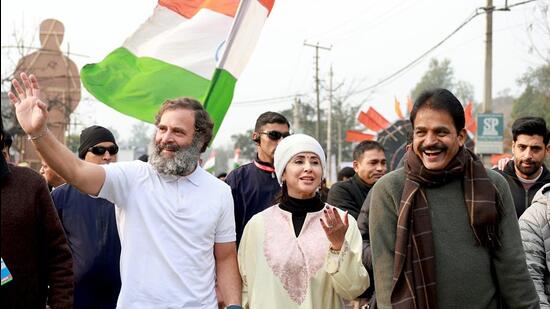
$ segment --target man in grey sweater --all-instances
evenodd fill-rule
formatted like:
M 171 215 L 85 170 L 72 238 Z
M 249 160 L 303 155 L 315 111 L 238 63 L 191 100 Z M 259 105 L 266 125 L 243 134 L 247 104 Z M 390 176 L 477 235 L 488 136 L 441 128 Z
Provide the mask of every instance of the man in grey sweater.
M 460 102 L 452 93 L 442 88 L 423 92 L 417 99 L 410 116 L 413 127 L 413 141 L 405 155 L 404 167 L 381 178 L 370 192 L 370 213 L 369 222 L 378 308 L 499 308 L 503 302 L 511 308 L 538 308 L 538 299 L 527 269 L 512 198 L 506 181 L 495 172 L 484 168 L 482 162 L 463 145 L 466 139 L 464 111 Z

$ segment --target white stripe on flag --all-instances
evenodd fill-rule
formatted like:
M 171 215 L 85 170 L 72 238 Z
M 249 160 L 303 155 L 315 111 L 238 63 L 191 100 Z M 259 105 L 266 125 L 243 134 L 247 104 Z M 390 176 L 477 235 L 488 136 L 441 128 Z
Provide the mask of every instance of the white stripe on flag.
M 207 9 L 201 9 L 192 19 L 188 19 L 162 6 L 157 6 L 152 16 L 144 23 L 122 45 L 138 57 L 151 57 L 183 68 L 209 80 L 212 76 L 216 66 L 216 52 L 220 53 L 219 48 L 227 37 L 233 18 Z
M 227 71 L 234 77 L 238 79 L 250 59 L 259 38 L 262 29 L 269 13 L 267 9 L 256 0 L 243 0 L 240 5 L 235 18 L 235 22 L 229 35 L 228 44 L 226 47 L 226 51 L 217 66 Z

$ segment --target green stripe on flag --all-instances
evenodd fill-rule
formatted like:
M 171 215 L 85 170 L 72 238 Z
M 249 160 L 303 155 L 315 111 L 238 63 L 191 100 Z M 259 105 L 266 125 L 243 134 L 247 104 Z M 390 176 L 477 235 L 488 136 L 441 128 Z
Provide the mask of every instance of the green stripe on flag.
M 232 101 L 235 85 L 237 81 L 229 72 L 218 68 L 215 72 L 213 77 L 206 97 L 204 101 L 204 106 L 207 112 L 208 112 L 214 123 L 213 136 L 214 138 L 222 123 L 226 113 Z
M 86 89 L 100 101 L 120 112 L 143 121 L 154 123 L 154 117 L 158 111 L 160 106 L 165 100 L 180 97 L 191 97 L 199 100 L 203 98 L 209 86 L 208 80 L 196 74 L 171 64 L 149 57 L 137 57 L 125 48 L 121 47 L 113 51 L 101 63 L 85 65 L 81 71 L 81 80 Z

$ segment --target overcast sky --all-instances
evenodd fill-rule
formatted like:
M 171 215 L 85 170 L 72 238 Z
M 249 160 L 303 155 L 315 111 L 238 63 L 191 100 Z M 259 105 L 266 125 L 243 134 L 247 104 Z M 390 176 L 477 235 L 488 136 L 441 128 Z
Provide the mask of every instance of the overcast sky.
M 279 111 L 290 107 L 292 99 L 264 101 L 260 99 L 303 94 L 313 99 L 314 49 L 303 45 L 304 41 L 333 47 L 330 51 L 320 51 L 320 75 L 327 79 L 329 67 L 333 66 L 336 83 L 344 82 L 343 89 L 351 86 L 354 80 L 359 90 L 372 85 L 405 66 L 452 32 L 479 8 L 485 5 L 485 1 L 422 0 L 418 1 L 392 0 L 381 1 L 367 0 L 330 1 L 326 0 L 278 0 L 275 4 L 253 56 L 237 84 L 234 101 L 214 142 L 214 146 L 230 144 L 230 135 L 252 128 L 258 115 L 267 110 Z M 151 14 L 156 2 L 148 0 L 135 1 L 125 0 L 105 1 L 51 0 L 47 1 L 1 0 L 2 75 L 14 64 L 15 51 L 5 46 L 15 45 L 13 33 L 20 33 L 28 43 L 35 37 L 33 45 L 39 48 L 38 25 L 43 19 L 54 18 L 64 22 L 66 32 L 62 48 L 84 56 L 71 56 L 79 68 L 86 64 L 99 61 L 123 42 Z M 374 89 L 374 93 L 362 92 L 353 97 L 354 102 L 362 102 L 365 109 L 372 105 L 390 120 L 397 118 L 392 110 L 394 96 L 403 102 L 425 71 L 431 58 L 450 58 L 457 80 L 466 80 L 474 85 L 476 101 L 480 102 L 483 96 L 485 15 L 476 17 L 456 34 L 417 65 L 397 78 Z M 533 41 L 538 48 L 548 48 L 550 41 L 536 26 L 542 17 L 535 8 L 549 4 L 550 0 L 540 0 L 514 7 L 509 11 L 494 12 L 493 20 L 493 95 L 509 88 L 510 94 L 517 95 L 521 92 L 516 81 L 528 68 L 540 65 L 543 61 L 531 48 Z M 130 136 L 130 128 L 136 121 L 117 112 L 96 101 L 90 94 L 83 92 L 83 100 L 76 112 L 84 125 L 99 124 L 115 128 L 124 139 Z M 502 7 L 505 1 L 494 0 L 495 7 Z M 510 0 L 509 4 L 521 2 Z

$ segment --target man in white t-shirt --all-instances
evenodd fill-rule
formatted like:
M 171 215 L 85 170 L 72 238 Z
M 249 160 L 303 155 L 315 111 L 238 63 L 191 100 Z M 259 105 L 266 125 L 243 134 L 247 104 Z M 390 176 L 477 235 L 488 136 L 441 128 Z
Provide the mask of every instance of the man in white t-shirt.
M 9 98 L 15 107 L 19 123 L 46 162 L 68 182 L 83 192 L 110 200 L 119 208 L 118 220 L 124 220 L 124 225 L 118 225 L 122 243 L 121 262 L 121 273 L 122 287 L 117 306 L 121 308 L 218 308 L 214 288 L 216 279 L 226 304 L 239 308 L 241 301 L 241 281 L 237 266 L 233 206 L 230 188 L 224 183 L 203 170 L 197 163 L 200 155 L 207 147 L 212 137 L 213 124 L 200 102 L 187 98 L 169 100 L 164 103 L 156 117 L 157 130 L 152 145 L 154 149 L 148 163 L 137 161 L 117 163 L 102 166 L 89 163 L 78 159 L 48 131 L 46 124 L 48 114 L 46 105 L 39 99 L 39 87 L 36 78 L 22 73 L 21 77 L 23 85 L 14 79 L 13 84 L 16 94 L 9 92 Z

